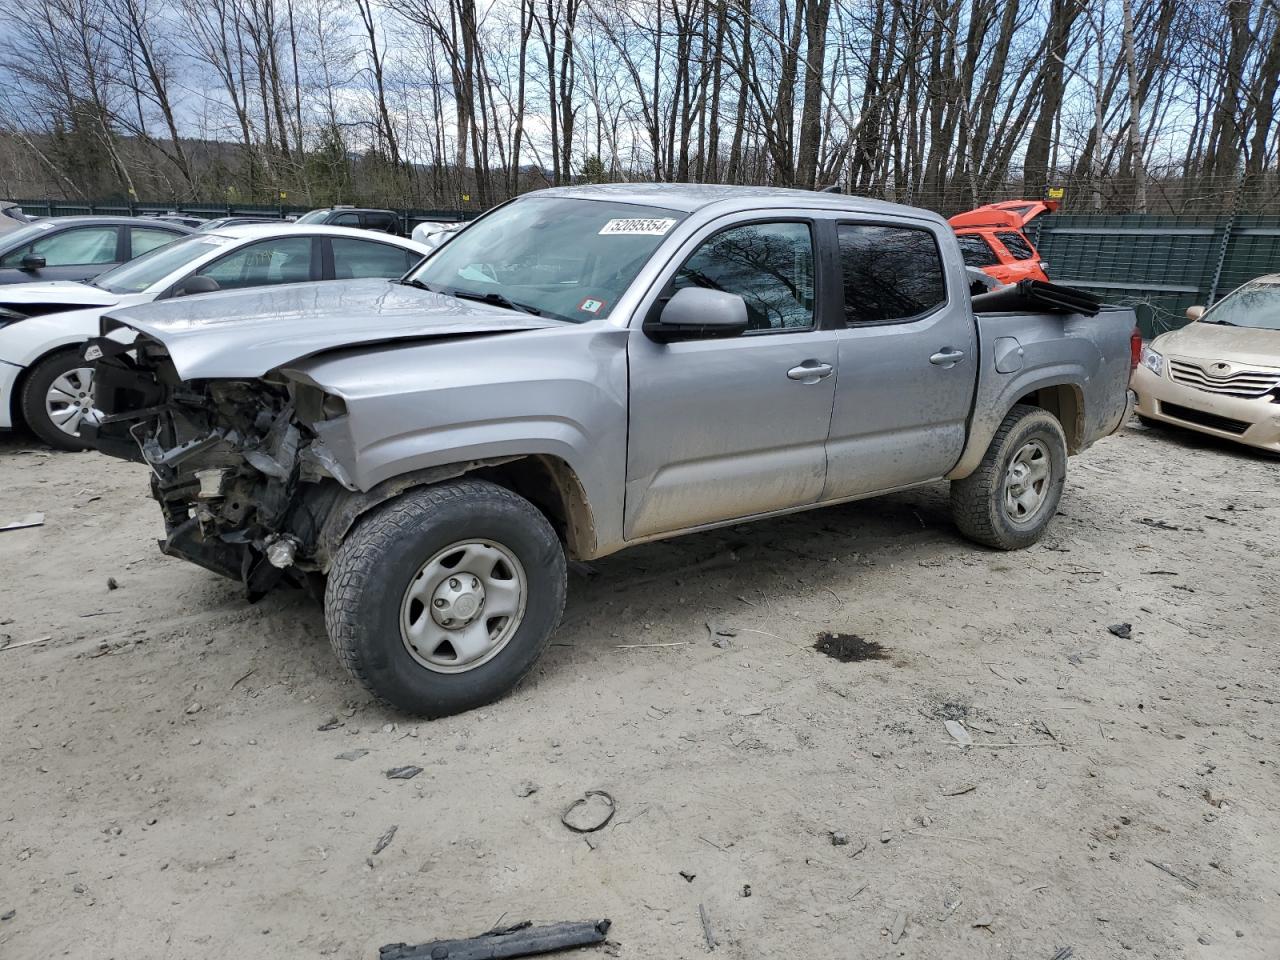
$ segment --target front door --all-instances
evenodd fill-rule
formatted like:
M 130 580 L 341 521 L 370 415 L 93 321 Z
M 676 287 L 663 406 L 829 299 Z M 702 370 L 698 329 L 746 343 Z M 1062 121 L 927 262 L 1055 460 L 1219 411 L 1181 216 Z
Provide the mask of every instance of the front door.
M 978 368 L 976 333 L 966 290 L 957 268 L 949 284 L 933 225 L 922 222 L 919 227 L 843 222 L 836 225 L 841 280 L 843 329 L 837 329 L 838 371 L 829 442 L 827 480 L 822 500 L 848 498 L 942 477 L 957 463 L 964 445 Z
M 812 222 L 791 219 L 712 228 L 665 282 L 664 297 L 684 286 L 701 286 L 741 295 L 748 306 L 749 330 L 738 337 L 662 344 L 649 340 L 636 321 L 629 334 L 630 418 L 624 536 L 630 540 L 812 503 L 821 495 L 825 477 L 825 442 L 829 428 L 835 378 L 835 334 L 817 328 L 817 283 Z

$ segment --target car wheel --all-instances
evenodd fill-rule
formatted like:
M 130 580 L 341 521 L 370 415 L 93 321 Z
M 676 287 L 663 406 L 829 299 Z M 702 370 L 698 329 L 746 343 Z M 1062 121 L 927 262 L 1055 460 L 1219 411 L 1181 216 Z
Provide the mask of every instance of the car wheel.
M 41 440 L 58 449 L 72 451 L 87 450 L 89 445 L 80 439 L 80 427 L 93 415 L 93 368 L 87 365 L 77 349 L 60 351 L 44 358 L 32 367 L 25 380 L 20 400 L 22 415 L 28 426 Z
M 1043 409 L 1026 405 L 1016 405 L 1004 419 L 977 469 L 971 475 L 951 483 L 951 505 L 954 520 L 963 535 L 981 544 L 1004 550 L 1020 549 L 1038 541 L 1056 512 L 1065 481 L 1067 454 L 1065 435 L 1057 418 Z
M 530 502 L 506 489 L 486 481 L 463 481 L 411 491 L 364 516 L 335 553 L 325 589 L 325 621 L 333 647 L 348 671 L 379 699 L 409 713 L 432 718 L 464 711 L 491 702 L 513 689 L 534 665 L 559 622 L 565 602 L 567 577 L 564 551 L 552 525 Z

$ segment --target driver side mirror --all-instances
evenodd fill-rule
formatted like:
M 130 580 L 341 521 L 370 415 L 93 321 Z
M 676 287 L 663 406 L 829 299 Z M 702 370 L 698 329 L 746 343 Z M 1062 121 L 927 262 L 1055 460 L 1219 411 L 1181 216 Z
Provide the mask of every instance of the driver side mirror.
M 31 272 L 45 268 L 47 262 L 44 256 L 33 254 L 27 254 L 22 259 L 19 266 L 20 270 Z
M 213 278 L 203 275 L 196 275 L 185 280 L 174 292 L 175 297 L 217 292 L 220 290 L 220 286 Z
M 645 322 L 643 330 L 651 339 L 661 343 L 689 340 L 735 337 L 743 333 L 749 324 L 746 304 L 742 297 L 731 293 L 699 287 L 687 287 L 678 290 L 665 304 L 655 320 Z
M 1195 305 L 1187 308 L 1185 314 L 1188 320 L 1192 322 L 1199 321 L 1207 309 L 1203 305 Z

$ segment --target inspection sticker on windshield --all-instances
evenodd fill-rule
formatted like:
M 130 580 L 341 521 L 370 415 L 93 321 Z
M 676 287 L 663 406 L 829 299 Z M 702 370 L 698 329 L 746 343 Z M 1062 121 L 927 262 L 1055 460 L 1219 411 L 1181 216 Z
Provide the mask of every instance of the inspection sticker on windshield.
M 678 222 L 671 218 L 625 218 L 623 219 L 613 219 L 607 222 L 599 232 L 599 235 L 634 235 L 663 236 Z
M 582 301 L 578 307 L 579 311 L 587 312 L 593 314 L 599 313 L 605 306 L 605 302 L 599 299 L 587 298 Z

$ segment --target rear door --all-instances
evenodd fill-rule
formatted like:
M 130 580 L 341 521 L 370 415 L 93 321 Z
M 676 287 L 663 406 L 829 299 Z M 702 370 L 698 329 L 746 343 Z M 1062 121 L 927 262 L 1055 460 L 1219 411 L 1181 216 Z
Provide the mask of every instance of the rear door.
M 648 339 L 636 317 L 629 332 L 630 415 L 624 534 L 628 540 L 813 503 L 821 494 L 825 476 L 825 441 L 829 427 L 835 377 L 835 334 L 820 328 L 815 223 L 803 218 L 768 219 L 704 229 L 684 247 L 662 282 L 664 298 L 683 286 L 702 286 L 742 295 L 747 304 L 750 328 L 738 337 L 661 344 Z
M 833 249 L 839 261 L 838 354 L 834 404 L 827 450 L 828 467 L 823 499 L 838 499 L 872 493 L 942 477 L 958 460 L 963 449 L 977 372 L 976 336 L 966 286 L 958 271 L 946 271 L 940 241 L 949 241 L 935 224 L 843 220 L 832 225 L 837 237 Z

